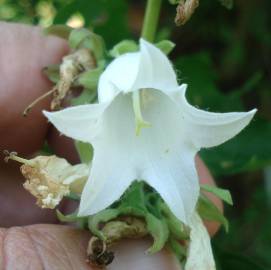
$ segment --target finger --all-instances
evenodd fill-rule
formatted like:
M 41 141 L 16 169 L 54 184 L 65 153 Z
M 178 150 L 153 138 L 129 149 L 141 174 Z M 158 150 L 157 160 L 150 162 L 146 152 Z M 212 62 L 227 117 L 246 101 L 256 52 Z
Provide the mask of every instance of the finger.
M 5 257 L 1 262 L 4 269 L 9 270 L 17 269 L 24 270 L 33 269 L 37 270 L 41 269 L 48 270 L 56 269 L 61 270 L 83 269 L 93 270 L 98 268 L 89 266 L 86 262 L 86 249 L 90 234 L 86 231 L 78 230 L 67 226 L 51 225 L 35 225 L 24 227 L 15 227 L 8 230 L 0 230 L 0 247 L 2 245 L 0 259 L 4 253 Z M 151 241 L 144 239 L 138 240 L 127 240 L 113 246 L 112 249 L 115 253 L 115 261 L 107 269 L 112 270 L 127 269 L 131 270 L 144 269 L 148 269 L 165 270 L 163 269 L 180 270 L 179 265 L 176 259 L 172 254 L 165 250 L 154 255 L 146 255 L 145 251 L 151 245 Z
M 91 269 L 85 262 L 86 247 L 89 237 L 89 233 L 64 226 L 50 225 L 31 225 L 33 226 L 21 227 L 15 227 L 2 231 L 5 240 L 1 243 L 2 247 L 0 257 L 5 256 L 1 270 L 2 269 L 11 270 L 15 269 L 26 270 L 32 269 L 39 270 L 51 270 L 56 269 L 60 270 L 87 269 Z
M 115 253 L 115 258 L 113 262 L 107 269 L 110 270 L 128 269 L 130 270 L 145 269 L 166 270 L 164 269 L 176 270 L 180 270 L 180 264 L 174 254 L 169 251 L 170 250 L 164 249 L 159 252 L 152 255 L 146 254 L 146 250 L 152 245 L 152 241 L 149 239 L 140 239 L 132 240 L 124 240 L 120 242 L 116 245 L 112 247 Z
M 62 157 L 68 160 L 71 164 L 75 164 L 80 162 L 80 159 L 77 152 L 75 147 L 74 142 L 72 139 L 60 134 L 53 126 L 50 126 L 48 132 L 47 137 L 47 141 L 49 145 L 57 156 Z
M 208 169 L 202 160 L 197 156 L 196 157 L 196 165 L 199 177 L 199 180 L 201 184 L 206 184 L 215 186 L 215 182 Z M 220 226 L 220 223 L 216 222 L 205 222 L 205 224 L 208 230 L 210 235 L 213 236 L 218 230 Z M 212 194 L 211 193 L 207 193 L 208 198 L 223 212 L 223 205 L 221 200 Z
M 23 188 L 23 181 L 25 181 L 18 168 L 17 164 L 11 162 L 7 164 L 0 164 L 0 188 L 1 192 L 0 201 L 1 208 L 0 213 L 0 227 L 20 226 L 25 225 L 39 223 L 54 223 L 58 222 L 55 212 L 55 210 L 46 209 L 42 209 L 36 205 L 36 199 L 28 192 Z
M 37 104 L 31 113 L 27 118 L 22 117 L 23 110 L 34 100 L 49 90 L 52 86 L 48 80 L 42 73 L 42 68 L 51 64 L 59 63 L 63 55 L 67 53 L 68 49 L 66 42 L 64 40 L 54 37 L 47 37 L 43 35 L 40 28 L 17 24 L 3 23 L 0 23 L 1 40 L 0 43 L 0 70 L 1 74 L 0 95 L 0 112 L 1 116 L 0 127 L 0 149 L 4 149 L 15 150 L 25 155 L 39 150 L 43 143 L 47 132 L 48 124 L 41 112 L 42 109 L 48 109 L 50 100 L 46 99 Z

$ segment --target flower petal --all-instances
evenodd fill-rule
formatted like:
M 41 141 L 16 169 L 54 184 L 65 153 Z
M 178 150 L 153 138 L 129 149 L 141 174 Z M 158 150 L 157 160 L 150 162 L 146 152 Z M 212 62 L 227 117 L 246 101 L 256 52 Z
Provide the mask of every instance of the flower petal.
M 125 93 L 144 88 L 152 88 L 160 90 L 167 93 L 174 89 L 178 86 L 176 75 L 170 61 L 162 51 L 150 43 L 142 39 L 140 41 L 140 52 L 130 53 L 125 54 L 117 58 L 112 62 L 108 66 L 101 76 L 99 82 L 98 90 L 99 98 L 99 102 L 108 102 L 120 91 Z
M 131 101 L 131 96 L 121 94 L 116 97 L 112 103 L 104 113 L 102 131 L 98 139 L 93 141 L 94 155 L 90 176 L 82 194 L 79 211 L 79 215 L 83 216 L 93 214 L 107 207 L 119 198 L 133 181 L 137 179 L 138 177 L 135 170 L 134 162 L 135 156 L 139 155 L 136 150 L 133 138 L 135 138 L 135 127 L 134 118 Z
M 80 209 L 80 215 L 92 214 L 108 206 L 120 197 L 127 187 L 136 179 L 145 181 L 155 188 L 161 195 L 176 216 L 182 221 L 187 223 L 194 211 L 199 192 L 199 186 L 198 179 L 194 163 L 196 149 L 184 136 L 181 115 L 179 107 L 166 95 L 160 91 L 148 89 L 143 94 L 143 114 L 147 121 L 151 123 L 151 127 L 147 128 L 143 128 L 139 136 L 135 135 L 135 122 L 132 104 L 131 94 L 127 95 L 121 94 L 117 96 L 105 112 L 103 116 L 103 125 L 98 140 L 93 140 L 94 154 L 94 159 L 90 177 L 83 193 Z
M 114 60 L 108 65 L 106 69 L 101 75 L 99 80 L 98 89 L 98 98 L 100 103 L 104 102 L 108 102 L 114 98 L 120 91 L 125 93 L 131 91 L 132 87 L 137 75 L 140 56 L 140 52 L 134 53 L 128 53 L 120 56 Z
M 59 111 L 55 112 L 51 112 L 43 111 L 44 114 L 53 125 L 62 133 L 67 136 L 80 141 L 85 142 L 91 143 L 92 140 L 99 131 L 100 119 L 108 104 L 104 102 L 104 104 L 83 105 L 72 107 Z
M 81 198 L 78 216 L 86 216 L 94 214 L 104 209 L 120 198 L 121 196 L 135 178 L 131 173 L 132 169 L 123 167 L 124 163 L 121 164 L 121 160 L 119 160 L 119 155 L 115 152 L 108 153 L 108 151 L 105 153 L 98 153 L 94 156 L 93 165 L 90 176 L 84 188 Z
M 142 135 L 139 136 L 142 146 L 141 159 L 144 159 L 145 169 L 142 173 L 142 178 L 153 187 L 155 188 L 169 206 L 172 212 L 183 222 L 187 223 L 194 211 L 199 193 L 199 183 L 194 160 L 197 149 L 189 141 L 185 136 L 182 120 L 182 116 L 178 106 L 166 95 L 159 91 L 147 89 L 146 91 L 148 96 L 148 103 L 143 111 L 145 119 L 151 124 L 151 128 L 146 128 L 142 130 Z
M 247 126 L 253 117 L 257 110 L 255 109 L 248 112 L 219 113 L 214 113 L 201 110 L 194 107 L 187 102 L 185 95 L 187 85 L 183 84 L 180 87 L 173 98 L 178 102 L 183 114 L 183 118 L 185 123 L 184 128 L 186 131 L 186 136 L 190 138 L 198 149 L 202 147 L 211 147 L 219 145 L 232 138 L 240 132 L 243 128 Z
M 138 68 L 138 72 L 136 78 L 132 87 L 132 91 L 145 88 L 151 88 L 156 89 L 162 91 L 167 94 L 170 91 L 174 89 L 178 86 L 177 79 L 175 72 L 167 56 L 159 49 L 152 44 L 148 42 L 143 39 L 140 39 L 140 59 Z
M 190 225 L 191 229 L 190 236 L 190 243 L 188 253 L 188 257 L 185 266 L 185 270 L 214 270 L 216 269 L 214 260 L 210 241 L 210 237 L 199 215 L 195 212 L 191 219 Z

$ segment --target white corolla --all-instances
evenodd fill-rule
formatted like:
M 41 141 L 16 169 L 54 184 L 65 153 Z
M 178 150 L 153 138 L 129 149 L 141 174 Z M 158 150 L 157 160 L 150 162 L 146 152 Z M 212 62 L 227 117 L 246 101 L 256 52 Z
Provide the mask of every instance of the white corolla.
M 119 198 L 134 180 L 144 180 L 158 192 L 173 212 L 182 222 L 189 224 L 194 212 L 199 193 L 199 183 L 194 161 L 195 155 L 201 148 L 212 147 L 223 143 L 236 135 L 249 123 L 256 111 L 229 113 L 213 113 L 200 110 L 190 105 L 185 98 L 186 84 L 178 85 L 176 75 L 172 66 L 165 54 L 153 45 L 141 39 L 139 52 L 127 53 L 117 58 L 111 63 L 100 77 L 98 89 L 98 103 L 94 104 L 71 107 L 57 112 L 43 112 L 47 117 L 60 132 L 74 139 L 93 144 L 94 150 L 94 157 L 92 163 L 90 175 L 82 194 L 79 210 L 79 215 L 84 216 L 93 214 L 107 207 Z

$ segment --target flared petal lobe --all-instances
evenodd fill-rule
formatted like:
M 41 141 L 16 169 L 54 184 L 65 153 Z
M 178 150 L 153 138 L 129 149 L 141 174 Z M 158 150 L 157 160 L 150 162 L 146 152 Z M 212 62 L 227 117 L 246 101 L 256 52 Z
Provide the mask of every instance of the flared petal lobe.
M 83 105 L 72 107 L 56 112 L 51 112 L 43 111 L 44 114 L 53 125 L 63 134 L 74 139 L 90 143 L 99 131 L 101 123 L 102 115 L 109 104 L 105 103 L 103 104 L 99 104 Z
M 177 78 L 171 63 L 164 53 L 158 48 L 142 39 L 140 41 L 140 51 L 138 52 L 125 54 L 117 58 L 110 64 L 100 78 L 98 88 L 99 102 L 107 102 L 111 100 L 120 92 L 126 93 L 146 88 L 151 88 L 159 90 L 167 94 L 178 87 Z
M 195 147 L 199 149 L 213 147 L 221 144 L 227 141 L 235 136 L 247 126 L 252 119 L 255 114 L 257 110 L 255 109 L 248 112 L 219 113 L 214 113 L 198 109 L 194 107 L 188 103 L 185 96 L 187 85 L 183 84 L 178 88 L 172 98 L 178 103 L 183 114 L 184 125 L 184 129 L 186 133 L 186 136 L 190 138 Z

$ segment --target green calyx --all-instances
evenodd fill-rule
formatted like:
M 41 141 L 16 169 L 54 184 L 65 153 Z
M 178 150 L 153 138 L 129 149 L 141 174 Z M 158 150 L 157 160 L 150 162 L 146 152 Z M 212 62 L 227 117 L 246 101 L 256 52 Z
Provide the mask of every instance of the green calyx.
M 136 52 L 139 51 L 139 45 L 133 40 L 123 40 L 115 45 L 109 52 L 109 56 L 116 58 L 126 53 Z M 156 43 L 154 45 L 167 55 L 174 49 L 175 45 L 172 41 L 168 40 L 163 40 Z
M 123 238 L 141 238 L 148 234 L 152 236 L 153 240 L 153 245 L 146 251 L 151 254 L 155 253 L 167 246 L 174 252 L 181 263 L 185 263 L 187 255 L 187 243 L 189 240 L 190 229 L 178 219 L 176 217 L 162 199 L 159 194 L 145 183 L 141 181 L 135 181 L 131 185 L 120 199 L 108 208 L 101 211 L 94 215 L 87 217 L 77 217 L 77 212 L 70 215 L 65 216 L 58 211 L 57 216 L 63 222 L 77 222 L 80 227 L 89 229 L 94 236 L 102 241 L 106 247 L 107 247 Z M 214 194 L 231 205 L 232 201 L 228 191 L 212 186 L 202 185 L 200 195 L 197 206 L 197 211 L 203 220 L 213 221 L 217 221 L 223 224 L 227 232 L 228 229 L 228 222 L 219 209 L 214 204 L 204 193 L 208 192 Z
M 82 218 L 77 216 L 77 212 L 70 215 L 65 216 L 58 211 L 57 214 L 58 218 L 63 222 L 79 222 L 81 226 L 87 227 L 93 235 L 104 241 L 107 246 L 123 238 L 139 238 L 149 234 L 153 237 L 153 245 L 146 251 L 151 254 L 153 254 L 161 250 L 165 245 L 169 244 L 169 239 L 183 240 L 187 240 L 189 235 L 189 229 L 175 217 L 156 192 L 150 188 L 148 188 L 144 182 L 135 181 L 129 188 L 120 200 L 111 206 L 111 207 L 101 211 L 94 215 Z
M 170 228 L 168 225 L 168 217 L 164 216 L 160 207 L 161 199 L 157 200 L 160 196 L 153 191 L 146 192 L 144 183 L 135 181 L 130 187 L 120 200 L 115 206 L 116 207 L 109 208 L 89 217 L 89 228 L 93 234 L 106 242 L 108 237 L 101 228 L 101 225 L 110 220 L 122 220 L 123 217 L 135 217 L 144 220 L 145 227 L 140 230 L 140 235 L 144 235 L 148 233 L 152 236 L 154 241 L 152 246 L 148 250 L 147 252 L 152 254 L 161 250 L 166 244 L 168 239 L 171 234 Z M 171 222 L 175 222 L 177 220 L 171 220 Z M 154 197 L 155 195 L 156 202 L 154 202 Z M 133 238 L 136 236 L 132 235 L 130 236 Z M 149 195 L 153 193 L 153 197 Z M 179 220 L 177 226 L 180 225 Z M 126 237 L 130 237 L 127 233 Z M 184 226 L 180 226 L 181 229 Z M 156 207 L 153 206 L 155 203 Z M 115 225 L 113 222 L 112 226 Z
M 69 47 L 75 49 L 84 48 L 88 49 L 92 52 L 93 52 L 96 61 L 98 61 L 104 58 L 105 51 L 105 47 L 103 38 L 100 36 L 92 32 L 85 28 L 79 28 L 81 29 L 76 29 L 72 30 L 69 36 L 68 43 L 69 43 Z
M 174 49 L 176 45 L 172 41 L 168 40 L 163 40 L 159 42 L 154 45 L 159 48 L 163 53 L 167 55 Z
M 115 58 L 123 54 L 131 52 L 135 52 L 139 50 L 139 46 L 138 45 L 135 41 L 131 40 L 124 40 L 118 43 L 109 51 L 109 55 L 114 58 Z

